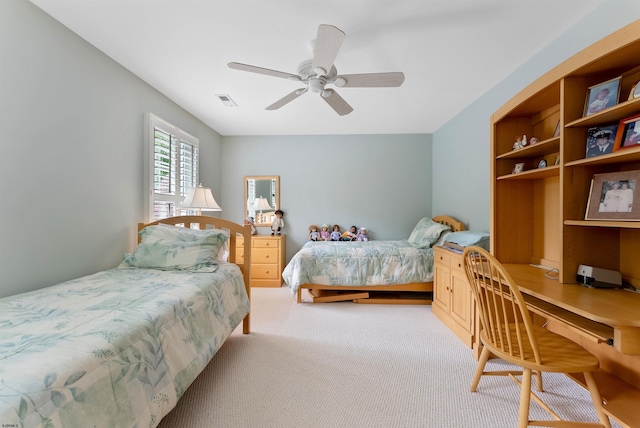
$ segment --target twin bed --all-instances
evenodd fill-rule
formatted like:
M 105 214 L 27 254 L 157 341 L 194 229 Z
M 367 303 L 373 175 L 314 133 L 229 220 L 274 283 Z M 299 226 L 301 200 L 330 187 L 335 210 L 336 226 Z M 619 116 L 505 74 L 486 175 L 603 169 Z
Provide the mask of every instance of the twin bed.
M 425 217 L 417 223 L 408 239 L 393 241 L 346 242 L 308 242 L 292 258 L 283 271 L 283 279 L 296 295 L 298 304 L 303 301 L 302 290 L 307 289 L 313 303 L 351 300 L 358 303 L 425 304 L 430 304 L 433 287 L 433 246 L 442 244 L 448 233 L 464 230 L 464 224 L 448 216 L 439 216 L 433 218 Z
M 208 216 L 180 216 L 140 226 L 140 242 L 133 253 L 127 254 L 119 267 L 42 289 L 0 299 L 0 423 L 6 427 L 89 427 L 154 427 L 168 413 L 236 327 L 243 322 L 243 333 L 249 333 L 250 227 Z M 235 246 L 238 239 L 244 240 L 245 262 L 243 268 L 235 264 Z

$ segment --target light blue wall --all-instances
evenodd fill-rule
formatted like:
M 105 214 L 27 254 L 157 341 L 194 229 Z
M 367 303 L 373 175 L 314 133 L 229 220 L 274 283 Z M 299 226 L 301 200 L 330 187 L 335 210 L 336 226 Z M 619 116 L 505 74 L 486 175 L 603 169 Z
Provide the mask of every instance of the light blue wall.
M 222 137 L 26 0 L 0 0 L 0 297 L 38 288 L 118 265 L 125 251 L 131 251 L 135 244 L 136 224 L 143 220 L 143 118 L 145 112 L 150 111 L 200 138 L 202 158 L 202 183 L 220 192 L 219 168 Z
M 489 231 L 490 202 L 489 198 L 490 180 L 490 147 L 489 143 L 490 117 L 496 110 L 532 82 L 568 58 L 611 33 L 640 18 L 640 0 L 609 0 L 542 51 L 536 54 L 525 64 L 467 108 L 456 117 L 433 134 L 433 158 L 437 160 L 433 166 L 434 183 L 433 194 L 433 212 L 449 214 L 467 223 L 471 230 Z
M 280 175 L 281 205 L 285 215 L 285 232 L 287 236 L 287 260 L 308 240 L 308 225 L 313 224 L 333 223 L 345 228 L 354 225 L 367 228 L 373 239 L 406 239 L 420 217 L 431 215 L 432 163 L 431 135 L 406 135 L 287 136 L 251 137 L 223 137 L 222 162 L 222 182 L 223 217 L 238 221 L 243 220 L 244 176 L 259 175 Z M 259 228 L 259 234 L 270 233 L 269 228 Z

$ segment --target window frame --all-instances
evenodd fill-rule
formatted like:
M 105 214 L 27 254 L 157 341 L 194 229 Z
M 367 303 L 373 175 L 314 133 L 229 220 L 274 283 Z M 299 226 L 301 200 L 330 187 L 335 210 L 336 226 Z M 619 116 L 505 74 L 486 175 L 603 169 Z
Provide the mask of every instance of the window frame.
M 199 139 L 152 113 L 145 113 L 145 135 L 144 142 L 145 146 L 144 165 L 144 190 L 146 202 L 144 210 L 144 215 L 148 222 L 160 219 L 155 217 L 155 201 L 164 201 L 173 203 L 173 216 L 178 215 L 177 208 L 184 198 L 187 188 L 194 187 L 199 183 Z M 175 139 L 177 144 L 175 163 L 175 194 L 156 194 L 154 187 L 155 151 L 155 132 L 156 128 L 169 135 L 171 140 Z M 185 143 L 194 147 L 195 151 L 192 164 L 195 174 L 189 175 L 196 178 L 185 187 L 181 167 L 183 163 L 181 143 Z

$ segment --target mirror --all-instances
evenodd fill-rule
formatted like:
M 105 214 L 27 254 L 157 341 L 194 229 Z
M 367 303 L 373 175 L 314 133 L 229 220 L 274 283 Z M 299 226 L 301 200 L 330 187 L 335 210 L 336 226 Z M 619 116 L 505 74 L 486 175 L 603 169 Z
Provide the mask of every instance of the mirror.
M 253 217 L 255 221 L 255 226 L 270 226 L 274 218 L 276 210 L 280 208 L 279 187 L 279 176 L 245 176 L 244 181 L 244 205 L 245 217 Z

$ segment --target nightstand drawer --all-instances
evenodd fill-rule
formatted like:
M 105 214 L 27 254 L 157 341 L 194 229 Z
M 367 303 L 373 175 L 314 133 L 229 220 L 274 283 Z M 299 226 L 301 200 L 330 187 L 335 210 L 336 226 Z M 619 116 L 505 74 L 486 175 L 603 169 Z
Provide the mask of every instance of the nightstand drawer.
M 278 265 L 274 264 L 272 265 L 268 265 L 252 264 L 251 271 L 251 279 L 277 279 L 280 277 L 280 273 L 278 270 Z
M 278 250 L 273 248 L 254 248 L 251 253 L 252 264 L 266 263 L 277 264 L 278 262 Z
M 252 241 L 252 244 L 253 248 L 278 248 L 279 246 L 280 240 L 278 239 L 271 239 L 268 238 L 264 239 L 257 239 Z

